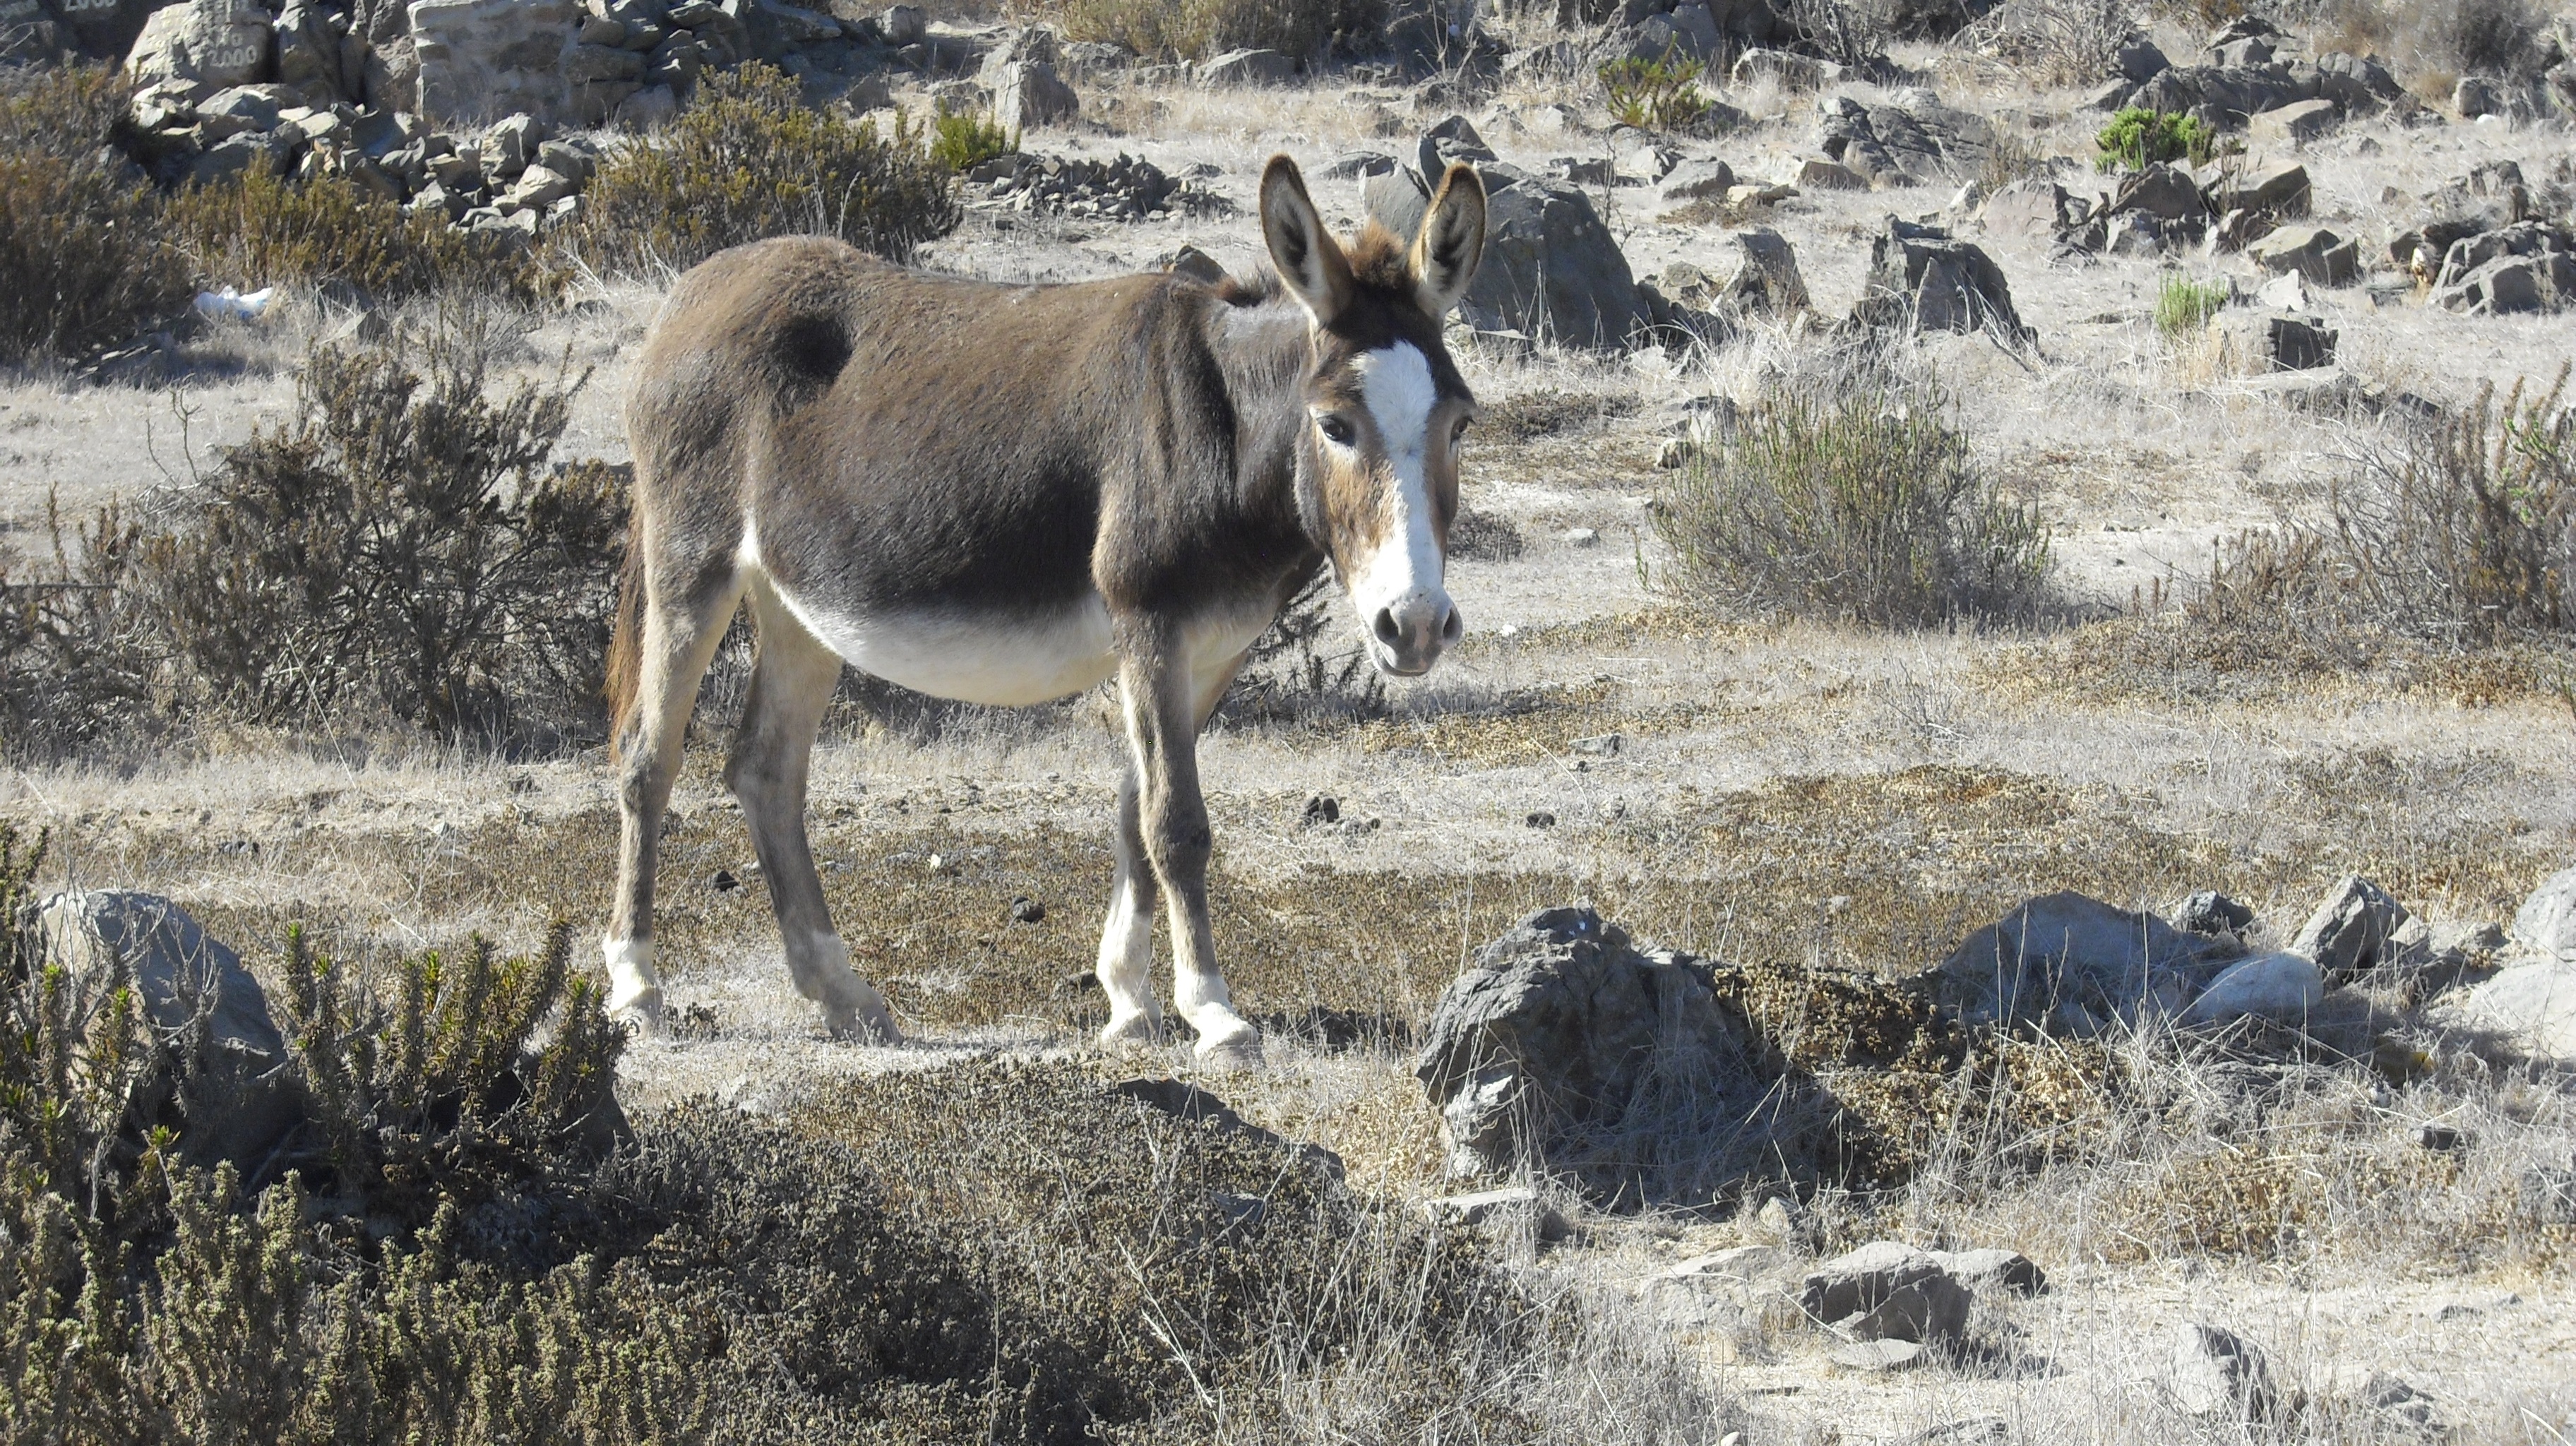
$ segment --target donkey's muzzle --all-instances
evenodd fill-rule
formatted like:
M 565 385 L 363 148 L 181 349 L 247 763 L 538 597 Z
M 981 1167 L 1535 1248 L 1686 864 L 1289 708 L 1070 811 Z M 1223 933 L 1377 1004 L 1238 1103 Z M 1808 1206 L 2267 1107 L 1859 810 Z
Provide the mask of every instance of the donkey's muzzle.
M 1369 622 L 1375 660 L 1382 671 L 1401 676 L 1414 676 L 1427 672 L 1446 648 L 1457 641 L 1463 632 L 1463 619 L 1445 592 L 1418 592 L 1396 604 L 1381 608 Z

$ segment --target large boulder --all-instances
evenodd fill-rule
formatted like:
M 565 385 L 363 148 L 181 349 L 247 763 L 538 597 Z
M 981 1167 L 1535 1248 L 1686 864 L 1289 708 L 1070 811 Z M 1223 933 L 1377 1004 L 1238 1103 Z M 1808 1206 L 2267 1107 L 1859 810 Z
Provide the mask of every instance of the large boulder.
M 1052 64 L 1036 61 L 1006 63 L 997 73 L 995 91 L 995 114 L 1002 125 L 1016 129 L 1028 129 L 1070 121 L 1079 114 L 1079 98 L 1073 87 L 1060 78 Z
M 1943 105 L 1929 90 L 1899 90 L 1891 103 L 1867 104 L 1847 96 L 1834 96 L 1820 104 L 1818 148 L 1874 187 L 1935 184 L 1975 173 L 1993 147 L 1992 129 L 1981 117 Z
M 2340 334 L 2317 318 L 2275 311 L 2229 309 L 2210 319 L 2209 328 L 2216 338 L 2220 359 L 2230 370 L 2247 375 L 2316 370 L 2333 366 Z
M 2325 286 L 2350 286 L 2364 279 L 2358 242 L 2330 228 L 2314 225 L 2283 227 L 2247 245 L 2246 254 L 2271 274 L 2295 271 L 2312 283 Z
M 2193 114 L 2230 127 L 2242 126 L 2250 117 L 2317 96 L 2319 80 L 2312 67 L 2302 73 L 2278 62 L 2251 66 L 2198 66 L 2166 68 L 2128 95 L 2125 105 L 2178 114 Z
M 1934 1254 L 1893 1240 L 1871 1243 L 1822 1263 L 1803 1280 L 1798 1302 L 1807 1315 L 1851 1339 L 1932 1343 L 1953 1340 L 1964 1334 L 1974 1298 L 1972 1290 L 1953 1275 Z
M 116 987 L 132 988 L 155 1049 L 134 1097 L 138 1117 L 150 1121 L 175 1108 L 179 1117 L 178 1154 L 203 1169 L 228 1161 L 247 1176 L 260 1169 L 301 1119 L 301 1097 L 287 1070 L 287 1047 L 268 1010 L 263 991 L 233 950 L 209 936 L 181 907 L 161 896 L 131 891 L 91 891 L 57 894 L 38 907 L 44 965 L 65 971 L 78 1018 L 93 1017 Z
M 1543 910 L 1486 947 L 1441 996 L 1428 1023 L 1416 1073 L 1443 1119 L 1453 1173 L 1494 1174 L 1527 1157 L 1574 1171 L 1606 1189 L 1654 1172 L 1653 1151 L 1674 1148 L 1685 1168 L 1712 1173 L 1745 1168 L 1772 1149 L 1753 1122 L 1776 1092 L 1746 1020 L 1715 994 L 1709 969 L 1687 953 L 1635 948 L 1626 933 L 1583 906 Z M 1693 1120 L 1687 1139 L 1642 1139 L 1677 1119 Z
M 2407 909 L 2375 884 L 2358 876 L 2346 876 L 2331 888 L 2290 943 L 2289 950 L 2313 959 L 2330 983 L 2344 984 L 2394 958 L 2391 944 L 2411 916 Z
M 1971 936 L 1925 978 L 1934 1002 L 1968 1023 L 2027 1023 L 2078 1036 L 2096 1034 L 2111 1021 L 2132 1022 L 2148 1013 L 2174 1015 L 2246 952 L 2235 940 L 2184 934 L 2152 916 L 2131 912 L 2071 891 L 2034 898 Z
M 2538 257 L 2576 252 L 2576 238 L 2565 226 L 2541 221 L 2522 221 L 2456 240 L 2448 247 L 2435 283 L 2437 288 L 2453 286 L 2477 269 L 2503 257 Z
M 1990 332 L 2009 344 L 2020 345 L 2034 334 L 2020 321 L 2001 269 L 1981 247 L 1954 238 L 1946 228 L 1889 217 L 1882 232 L 1874 239 L 1864 299 L 1854 318 L 1870 326 L 1916 332 Z
M 419 110 L 434 121 L 452 124 L 485 122 L 518 112 L 552 119 L 572 111 L 575 84 L 594 101 L 610 107 L 638 88 L 645 57 L 620 49 L 575 43 L 581 13 L 572 0 L 417 0 L 410 7 Z M 578 83 L 568 73 L 568 67 L 577 67 Z
M 2512 937 L 2524 947 L 2558 960 L 2576 962 L 2576 866 L 2572 866 L 2544 880 L 2526 899 L 2513 918 Z
M 2534 1055 L 2576 1065 L 2576 959 L 2546 958 L 2505 968 L 2472 991 L 2462 1010 L 2467 1023 L 2505 1035 Z
M 2435 289 L 2429 299 L 2434 305 L 2473 316 L 2555 311 L 2576 300 L 2576 257 L 2561 252 L 2537 255 L 2498 257 Z
M 2216 1023 L 2251 1017 L 2287 1025 L 2304 1025 L 2325 1000 L 2327 977 L 2314 960 L 2298 952 L 2285 951 L 2260 955 L 2228 966 L 2187 1006 L 2179 1021 L 2185 1025 Z
M 250 0 L 185 0 L 150 15 L 127 58 L 127 68 L 139 86 L 165 80 L 186 80 L 216 88 L 260 82 L 269 77 L 273 56 L 273 14 Z
M 1635 278 L 1622 251 L 1581 187 L 1496 163 L 1478 166 L 1488 192 L 1487 236 L 1482 261 L 1460 310 L 1461 319 L 1478 331 L 1514 331 L 1576 349 L 1612 349 L 1626 346 L 1649 320 L 1640 310 Z M 1369 215 L 1401 238 L 1415 235 L 1428 205 L 1429 185 L 1420 162 L 1366 178 L 1362 198 Z M 1442 154 L 1435 140 L 1426 139 L 1425 151 Z

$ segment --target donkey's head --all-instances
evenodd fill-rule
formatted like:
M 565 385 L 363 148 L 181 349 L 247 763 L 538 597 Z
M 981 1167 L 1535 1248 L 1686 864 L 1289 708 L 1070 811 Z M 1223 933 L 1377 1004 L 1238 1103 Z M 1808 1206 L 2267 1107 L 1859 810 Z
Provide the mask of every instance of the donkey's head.
M 1464 627 L 1443 582 L 1448 532 L 1457 510 L 1459 449 L 1475 401 L 1442 343 L 1442 317 L 1466 292 L 1480 260 L 1486 233 L 1486 193 L 1474 170 L 1460 164 L 1448 168 L 1410 245 L 1372 223 L 1349 251 L 1326 230 L 1292 160 L 1278 155 L 1262 177 L 1260 211 L 1265 240 L 1283 282 L 1312 317 L 1310 363 L 1302 384 L 1306 416 L 1298 449 L 1298 495 L 1308 531 L 1329 556 L 1361 619 L 1371 659 L 1386 673 L 1415 676 L 1428 670 Z

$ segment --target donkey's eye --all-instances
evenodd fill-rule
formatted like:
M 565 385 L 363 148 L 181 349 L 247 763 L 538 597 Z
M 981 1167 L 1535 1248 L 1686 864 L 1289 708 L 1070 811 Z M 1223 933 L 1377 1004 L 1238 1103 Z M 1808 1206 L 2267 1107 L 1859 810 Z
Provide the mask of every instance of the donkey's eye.
M 1318 426 L 1328 440 L 1339 446 L 1351 446 L 1356 438 L 1356 430 L 1346 418 L 1332 413 L 1317 417 Z
M 1461 444 L 1468 430 L 1471 418 L 1462 416 L 1456 422 L 1453 427 L 1451 442 L 1453 449 Z

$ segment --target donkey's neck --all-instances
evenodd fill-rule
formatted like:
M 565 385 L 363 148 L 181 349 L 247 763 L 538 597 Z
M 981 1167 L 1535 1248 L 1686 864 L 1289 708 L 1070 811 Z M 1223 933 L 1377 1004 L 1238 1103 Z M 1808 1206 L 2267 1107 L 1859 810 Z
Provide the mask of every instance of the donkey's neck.
M 1234 415 L 1237 450 L 1234 500 L 1248 513 L 1283 520 L 1295 527 L 1313 550 L 1320 552 L 1318 518 L 1304 518 L 1297 487 L 1297 465 L 1304 420 L 1304 384 L 1313 359 L 1308 316 L 1302 307 L 1281 294 L 1251 305 L 1220 304 L 1210 316 L 1209 343 L 1224 380 Z

